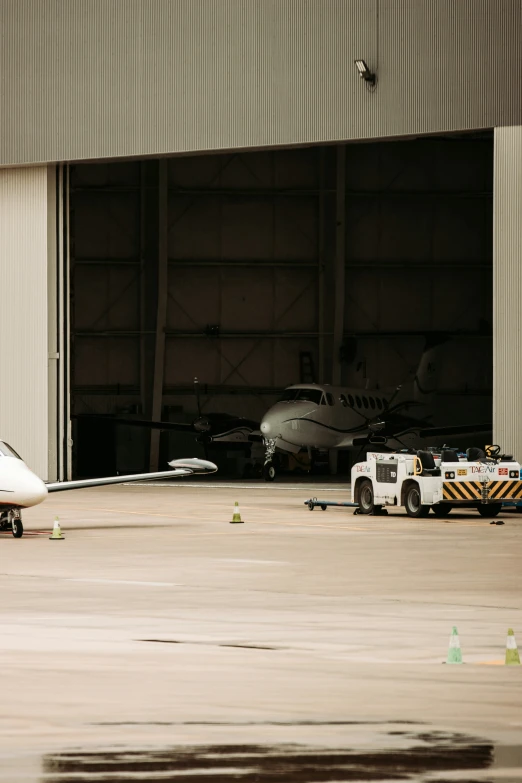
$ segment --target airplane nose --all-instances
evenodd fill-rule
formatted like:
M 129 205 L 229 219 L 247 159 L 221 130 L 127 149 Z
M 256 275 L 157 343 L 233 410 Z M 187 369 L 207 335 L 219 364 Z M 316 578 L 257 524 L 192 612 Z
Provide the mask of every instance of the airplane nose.
M 260 426 L 261 432 L 267 436 L 270 432 L 271 428 L 270 424 L 266 421 L 263 421 Z
M 15 493 L 17 497 L 17 505 L 27 508 L 37 505 L 45 499 L 48 493 L 47 488 L 42 480 L 23 465 L 24 469 L 20 471 L 15 482 L 16 489 Z
M 48 493 L 47 489 L 43 481 L 36 476 L 32 476 L 29 481 L 27 479 L 24 483 L 25 506 L 28 507 L 37 505 L 45 499 Z

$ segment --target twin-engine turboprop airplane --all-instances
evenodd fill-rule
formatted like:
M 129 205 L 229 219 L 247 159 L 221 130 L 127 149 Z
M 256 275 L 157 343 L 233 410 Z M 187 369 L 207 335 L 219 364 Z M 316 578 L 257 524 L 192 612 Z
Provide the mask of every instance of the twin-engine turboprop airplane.
M 434 390 L 434 364 L 433 349 L 424 351 L 410 392 L 399 387 L 393 393 L 387 394 L 380 390 L 356 389 L 314 384 L 299 384 L 288 387 L 278 402 L 269 409 L 263 418 L 260 427 L 265 447 L 264 477 L 268 481 L 275 480 L 276 468 L 273 458 L 276 450 L 296 452 L 302 448 L 333 449 L 382 445 L 388 443 L 395 448 L 408 447 L 420 440 L 458 436 L 471 433 L 491 433 L 491 421 L 472 424 L 433 426 L 431 419 Z
M 180 459 L 169 462 L 172 470 L 147 473 L 50 483 L 45 483 L 35 474 L 30 469 L 16 452 L 4 441 L 0 441 L 0 529 L 11 529 L 14 537 L 19 538 L 23 535 L 23 528 L 21 510 L 37 505 L 44 501 L 48 493 L 69 490 L 136 481 L 212 473 L 217 471 L 217 467 L 214 463 L 196 458 Z

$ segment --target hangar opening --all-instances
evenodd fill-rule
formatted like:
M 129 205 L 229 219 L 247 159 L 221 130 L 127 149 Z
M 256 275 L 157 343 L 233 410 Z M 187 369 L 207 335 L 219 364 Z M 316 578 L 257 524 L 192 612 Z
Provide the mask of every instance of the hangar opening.
M 258 422 L 289 384 L 339 381 L 346 387 L 384 390 L 412 382 L 424 350 L 431 347 L 429 367 L 433 392 L 432 423 L 461 424 L 491 419 L 492 359 L 492 227 L 493 137 L 488 132 L 410 140 L 72 165 L 70 173 L 71 350 L 71 404 L 73 419 L 73 474 L 83 476 L 142 471 L 180 456 L 210 456 L 223 472 L 241 476 L 252 463 L 251 445 L 208 443 L 193 422 L 218 413 Z M 114 419 L 157 419 L 181 425 L 178 430 L 160 433 L 141 426 L 114 425 Z M 341 339 L 335 322 L 340 278 L 343 285 Z M 308 470 L 307 454 L 289 459 L 288 470 Z

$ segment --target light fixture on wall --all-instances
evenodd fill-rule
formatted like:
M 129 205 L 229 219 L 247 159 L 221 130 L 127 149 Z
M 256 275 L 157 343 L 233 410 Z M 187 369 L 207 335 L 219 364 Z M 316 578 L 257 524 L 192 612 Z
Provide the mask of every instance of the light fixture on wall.
M 372 86 L 374 86 L 376 82 L 376 74 L 371 72 L 364 60 L 359 59 L 354 61 L 360 77 L 367 83 Z

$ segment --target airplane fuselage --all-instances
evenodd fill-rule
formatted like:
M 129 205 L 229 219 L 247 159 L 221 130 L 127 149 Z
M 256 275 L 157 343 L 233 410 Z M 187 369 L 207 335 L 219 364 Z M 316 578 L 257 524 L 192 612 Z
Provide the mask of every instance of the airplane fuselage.
M 263 418 L 260 429 L 264 438 L 275 440 L 278 448 L 286 449 L 290 446 L 332 449 L 352 446 L 355 438 L 366 435 L 369 431 L 369 421 L 376 420 L 385 411 L 386 399 L 381 392 L 356 390 L 330 386 L 306 385 L 294 385 L 285 390 L 282 399 L 269 409 Z
M 29 508 L 43 502 L 48 493 L 45 483 L 29 469 L 23 461 L 17 457 L 2 453 L 0 457 L 0 510 Z M 5 452 L 4 444 L 0 442 L 0 452 Z

